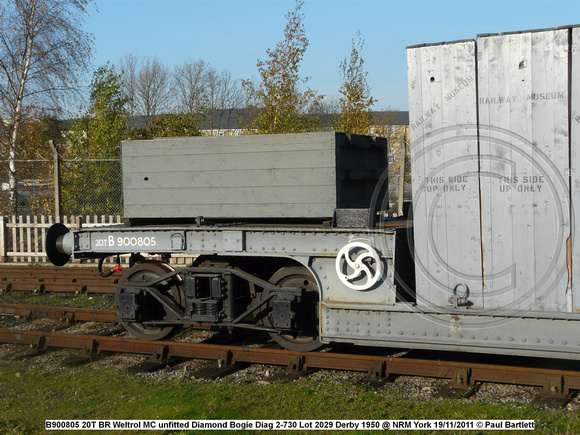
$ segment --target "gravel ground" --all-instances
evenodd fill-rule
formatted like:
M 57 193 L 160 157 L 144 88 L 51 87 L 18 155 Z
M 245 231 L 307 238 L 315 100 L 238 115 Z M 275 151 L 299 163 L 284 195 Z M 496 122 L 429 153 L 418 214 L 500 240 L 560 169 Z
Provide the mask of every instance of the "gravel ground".
M 437 400 L 448 381 L 445 379 L 402 376 L 378 388 L 387 397 L 397 399 L 405 399 L 418 398 L 430 400 Z M 498 384 L 482 384 L 473 397 L 464 400 L 476 399 L 491 404 L 505 404 L 520 405 L 533 403 L 541 388 Z M 223 378 L 213 381 L 195 378 L 195 372 L 214 365 L 214 361 L 190 360 L 152 373 L 140 373 L 133 375 L 160 381 L 179 380 L 197 383 L 223 382 Z M 62 362 L 73 355 L 81 355 L 82 351 L 74 350 L 50 350 L 44 354 L 26 360 L 26 365 L 31 368 L 51 373 L 71 373 L 77 370 L 86 370 L 86 368 L 71 368 L 63 366 Z M 272 377 L 284 371 L 284 367 L 252 365 L 229 376 L 228 381 L 242 384 L 255 383 L 270 383 Z M 145 361 L 148 357 L 141 355 L 115 354 L 97 360 L 88 366 L 91 370 L 101 370 L 124 371 Z M 64 325 L 56 320 L 38 319 L 28 322 L 24 319 L 7 316 L 0 316 L 0 328 L 11 328 L 25 330 L 58 330 Z M 118 336 L 130 336 L 115 325 L 93 322 L 71 324 L 65 331 L 77 334 L 88 334 L 92 335 L 106 333 Z M 365 375 L 360 373 L 341 371 L 318 370 L 308 375 L 312 380 L 330 380 L 359 382 Z M 181 342 L 199 342 L 217 337 L 215 332 L 189 329 L 185 329 L 174 338 Z M 0 359 L 14 359 L 30 350 L 27 346 L 4 344 L 0 346 Z M 580 411 L 580 399 L 576 398 L 566 406 L 571 411 Z M 244 345 L 258 345 L 245 338 Z

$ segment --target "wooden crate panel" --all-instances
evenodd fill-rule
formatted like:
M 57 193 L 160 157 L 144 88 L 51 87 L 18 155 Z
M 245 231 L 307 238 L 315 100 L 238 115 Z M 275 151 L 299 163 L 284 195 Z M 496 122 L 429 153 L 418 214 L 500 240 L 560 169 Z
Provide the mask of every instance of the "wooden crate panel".
M 566 262 L 566 240 L 570 232 L 568 183 L 565 179 L 569 156 L 567 123 L 568 103 L 567 83 L 568 77 L 567 29 L 483 36 L 478 39 L 479 65 L 479 96 L 482 206 L 482 231 L 485 249 L 485 285 L 487 309 L 527 309 L 545 311 L 561 311 L 566 309 L 566 288 L 568 280 Z
M 129 218 L 147 219 L 211 217 L 218 218 L 332 218 L 335 208 L 369 208 L 373 192 L 382 173 L 386 168 L 386 141 L 362 136 L 333 133 L 300 134 L 227 137 L 207 137 L 173 138 L 124 142 L 122 146 L 124 217 Z
M 481 306 L 482 274 L 479 209 L 478 160 L 476 134 L 476 95 L 475 42 L 471 40 L 451 43 L 412 47 L 408 48 L 410 118 L 413 188 L 413 208 L 417 293 L 418 302 L 440 306 L 450 305 L 449 298 L 458 292 L 462 295 L 468 290 L 474 303 Z

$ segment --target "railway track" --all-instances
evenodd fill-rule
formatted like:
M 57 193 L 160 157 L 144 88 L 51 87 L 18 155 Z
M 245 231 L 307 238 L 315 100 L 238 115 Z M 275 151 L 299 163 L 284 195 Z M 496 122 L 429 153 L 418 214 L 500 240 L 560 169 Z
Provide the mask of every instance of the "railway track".
M 542 387 L 541 399 L 560 404 L 566 403 L 580 388 L 580 371 L 563 365 L 558 368 L 532 367 L 534 363 L 528 360 L 525 365 L 512 364 L 482 363 L 480 355 L 470 360 L 434 359 L 417 352 L 411 352 L 404 357 L 377 355 L 375 350 L 369 349 L 368 355 L 342 353 L 334 350 L 319 352 L 299 352 L 267 347 L 251 347 L 232 344 L 186 343 L 172 341 L 145 341 L 131 338 L 48 331 L 40 331 L 6 328 L 0 330 L 0 343 L 18 344 L 32 347 L 34 355 L 52 348 L 81 349 L 82 359 L 90 361 L 114 352 L 148 355 L 146 367 L 152 370 L 179 359 L 200 359 L 217 361 L 217 367 L 208 375 L 215 377 L 230 373 L 249 364 L 262 364 L 287 367 L 286 372 L 295 376 L 317 369 L 344 370 L 365 373 L 364 380 L 380 384 L 403 375 L 448 379 L 447 392 L 460 395 L 471 394 L 483 383 L 498 383 Z M 80 287 L 83 292 L 114 293 L 117 277 L 104 278 L 96 277 L 96 269 L 82 268 L 22 267 L 1 267 L 0 278 L 3 291 L 7 285 L 13 291 L 29 291 L 40 284 L 44 292 L 59 292 L 76 293 Z M 26 320 L 42 318 L 56 320 L 70 324 L 78 322 L 118 323 L 117 313 L 113 310 L 0 303 L 0 316 L 17 316 Z
M 68 293 L 114 294 L 121 274 L 117 274 L 106 278 L 100 277 L 96 268 L 72 267 L 64 268 L 41 266 L 1 266 L 0 271 L 0 292 L 23 291 L 41 293 L 51 292 Z
M 233 344 L 195 343 L 171 341 L 147 341 L 124 337 L 93 335 L 63 332 L 28 330 L 6 328 L 0 330 L 0 343 L 25 345 L 31 348 L 30 355 L 35 356 L 50 349 L 62 348 L 81 350 L 81 355 L 76 357 L 77 363 L 87 363 L 113 353 L 124 353 L 146 355 L 150 357 L 140 365 L 139 370 L 150 371 L 183 359 L 216 360 L 215 368 L 205 370 L 200 376 L 214 378 L 227 375 L 251 364 L 261 364 L 286 367 L 285 376 L 297 376 L 319 369 L 353 371 L 367 374 L 362 378 L 366 382 L 382 384 L 401 376 L 414 376 L 445 379 L 449 381 L 445 389 L 447 395 L 473 395 L 483 383 L 495 383 L 541 387 L 540 400 L 560 405 L 567 403 L 580 389 L 580 371 L 562 367 L 558 368 L 535 367 L 513 364 L 483 363 L 476 360 L 436 359 L 412 352 L 404 356 L 398 357 L 373 354 L 347 353 L 331 349 L 320 352 L 298 352 L 268 347 L 252 347 Z M 114 323 L 118 320 L 115 311 L 27 305 L 0 304 L 0 316 L 19 316 L 27 319 L 46 318 L 69 322 L 95 322 Z

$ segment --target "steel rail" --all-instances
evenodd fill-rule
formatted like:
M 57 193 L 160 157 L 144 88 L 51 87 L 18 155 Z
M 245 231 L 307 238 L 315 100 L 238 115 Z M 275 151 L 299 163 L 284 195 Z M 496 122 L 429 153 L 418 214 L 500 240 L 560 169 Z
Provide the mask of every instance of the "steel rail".
M 47 347 L 82 349 L 95 349 L 99 352 L 118 352 L 154 355 L 162 348 L 168 357 L 216 360 L 225 358 L 232 363 L 239 362 L 287 366 L 298 361 L 305 370 L 311 368 L 356 371 L 371 373 L 379 368 L 383 378 L 402 375 L 430 377 L 451 379 L 457 387 L 467 387 L 479 382 L 489 382 L 543 387 L 543 394 L 557 396 L 566 396 L 572 391 L 580 390 L 580 371 L 515 366 L 401 357 L 393 357 L 325 352 L 300 352 L 278 349 L 249 347 L 200 343 L 185 343 L 169 341 L 144 341 L 139 339 L 95 336 L 65 333 L 0 329 L 0 342 L 5 343 L 32 345 L 40 343 Z
M 51 292 L 80 293 L 84 292 L 93 293 L 101 293 L 105 294 L 114 293 L 120 276 L 105 278 L 99 277 L 96 268 L 62 268 L 39 266 L 41 267 L 17 266 L 0 266 L 0 288 L 3 292 L 16 291 Z
M 9 316 L 21 316 L 29 319 L 34 318 L 44 318 L 70 321 L 88 321 L 110 323 L 115 323 L 119 321 L 116 310 L 106 310 L 88 309 L 68 307 L 40 306 L 36 305 L 14 304 L 0 304 L 0 315 Z

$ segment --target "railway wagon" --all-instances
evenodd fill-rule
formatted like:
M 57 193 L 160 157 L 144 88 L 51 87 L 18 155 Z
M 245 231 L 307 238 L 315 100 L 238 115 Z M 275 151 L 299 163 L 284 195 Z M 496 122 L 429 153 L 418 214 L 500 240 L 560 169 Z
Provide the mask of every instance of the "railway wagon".
M 368 345 L 576 359 L 580 354 L 580 315 L 576 306 L 580 258 L 575 229 L 579 181 L 580 83 L 579 26 L 480 36 L 476 39 L 415 46 L 407 48 L 409 85 L 413 216 L 400 220 L 385 220 L 387 151 L 384 139 L 334 133 L 208 138 L 180 138 L 122 143 L 125 226 L 73 230 L 56 223 L 48 232 L 46 250 L 52 262 L 61 266 L 69 260 L 131 254 L 132 267 L 122 276 L 116 294 L 120 321 L 134 336 L 154 340 L 169 336 L 184 324 L 208 323 L 229 328 L 239 327 L 267 331 L 281 346 L 300 351 L 313 350 L 326 343 L 341 342 Z M 167 255 L 184 252 L 199 255 L 190 266 L 174 270 L 165 262 L 144 262 L 144 252 Z

